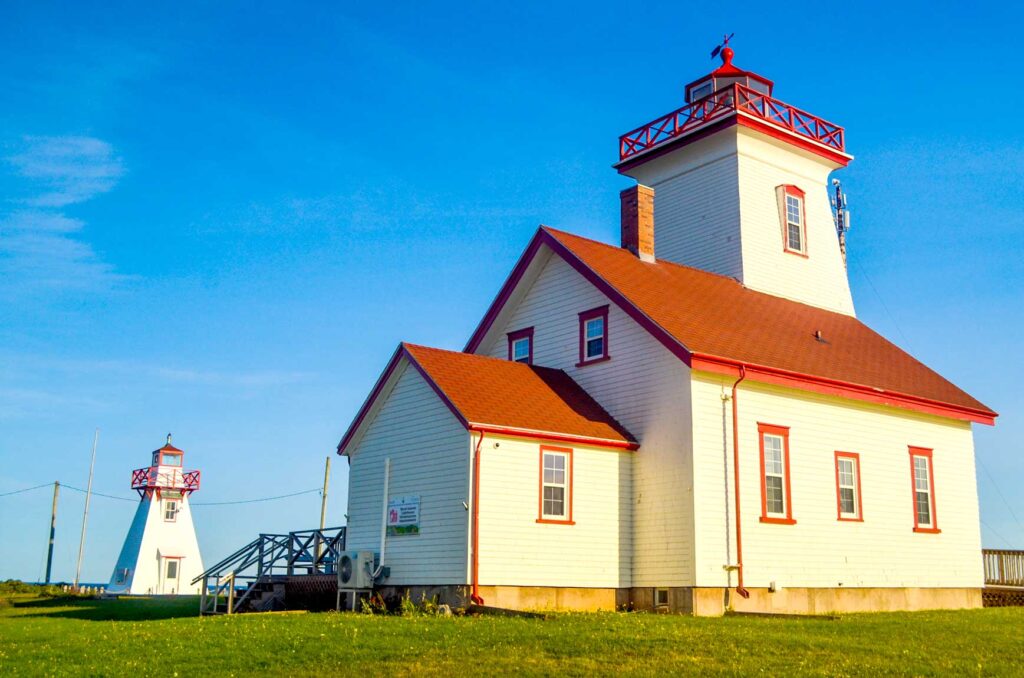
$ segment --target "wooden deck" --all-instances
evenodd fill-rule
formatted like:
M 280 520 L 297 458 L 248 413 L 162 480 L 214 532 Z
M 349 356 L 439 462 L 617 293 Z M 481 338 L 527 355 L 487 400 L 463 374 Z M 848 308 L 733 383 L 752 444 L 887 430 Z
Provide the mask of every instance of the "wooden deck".
M 984 567 L 985 587 L 983 591 L 983 603 L 984 607 L 1024 606 L 1024 550 L 982 549 Z

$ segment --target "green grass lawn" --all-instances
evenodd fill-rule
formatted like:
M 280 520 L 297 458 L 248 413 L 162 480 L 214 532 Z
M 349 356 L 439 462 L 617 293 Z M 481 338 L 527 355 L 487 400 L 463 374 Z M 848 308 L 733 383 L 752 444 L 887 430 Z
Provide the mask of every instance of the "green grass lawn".
M 708 618 L 643 614 L 558 614 L 546 619 L 497 617 L 388 617 L 349 613 L 274 613 L 197 618 L 194 598 L 113 600 L 20 598 L 0 610 L 0 675 L 64 675 L 159 676 L 361 674 L 366 677 L 388 674 L 474 675 L 500 673 L 577 675 L 606 674 L 762 674 L 780 678 L 792 675 L 1024 675 L 1024 607 L 966 611 L 849 615 L 835 620 L 734 617 Z

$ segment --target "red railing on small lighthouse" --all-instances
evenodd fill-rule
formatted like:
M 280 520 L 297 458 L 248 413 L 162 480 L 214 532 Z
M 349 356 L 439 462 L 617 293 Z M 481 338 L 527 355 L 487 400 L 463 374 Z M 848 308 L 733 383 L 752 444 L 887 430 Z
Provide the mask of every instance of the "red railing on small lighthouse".
M 185 471 L 181 467 L 183 456 L 183 451 L 171 445 L 171 437 L 169 433 L 166 445 L 153 453 L 151 466 L 137 469 L 132 472 L 131 488 L 139 493 L 140 497 L 152 491 L 168 490 L 180 492 L 184 495 L 198 490 L 200 485 L 200 471 L 196 470 Z

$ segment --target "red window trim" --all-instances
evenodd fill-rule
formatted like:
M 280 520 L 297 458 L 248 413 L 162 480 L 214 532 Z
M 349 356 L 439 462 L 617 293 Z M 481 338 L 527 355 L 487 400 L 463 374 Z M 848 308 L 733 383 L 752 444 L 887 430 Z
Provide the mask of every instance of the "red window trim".
M 863 522 L 863 506 L 861 488 L 861 483 L 860 457 L 859 453 L 835 451 L 835 481 L 837 508 L 837 520 L 847 522 Z M 843 516 L 840 494 L 839 473 L 839 460 L 843 458 L 849 459 L 854 462 L 855 472 L 856 505 L 857 513 L 856 517 Z
M 578 313 L 579 325 L 579 361 L 575 366 L 579 367 L 609 360 L 609 337 L 610 333 L 608 320 L 609 308 L 608 304 L 602 306 Z M 586 322 L 599 317 L 603 318 L 604 335 L 603 338 L 603 355 L 592 358 L 586 358 L 586 338 L 585 334 Z
M 782 219 L 784 252 L 805 258 L 808 258 L 808 251 L 806 213 L 806 195 L 804 191 L 795 185 L 781 185 L 783 200 L 781 215 Z M 801 215 L 801 235 L 803 247 L 803 251 L 794 249 L 789 246 L 787 206 L 785 200 L 785 195 L 792 195 L 800 199 Z
M 539 481 L 538 504 L 538 514 L 537 523 L 546 524 L 575 525 L 573 518 L 574 491 L 573 484 L 573 450 L 569 448 L 541 445 L 539 449 Z M 543 512 L 544 462 L 544 452 L 552 452 L 566 454 L 568 461 L 567 468 L 568 480 L 567 484 L 568 490 L 568 510 L 566 519 L 545 518 Z
M 792 525 L 797 523 L 792 515 L 789 433 L 791 428 L 758 422 L 760 468 L 761 512 L 760 522 L 765 523 Z M 786 517 L 770 516 L 767 512 L 767 494 L 766 490 L 764 434 L 778 435 L 783 438 L 784 471 L 785 475 L 784 492 Z
M 533 326 L 507 333 L 508 343 L 508 361 L 514 361 L 513 350 L 513 346 L 516 341 L 524 338 L 528 339 L 528 360 L 527 364 L 533 365 L 533 347 L 534 327 Z
M 934 474 L 933 450 L 928 448 L 908 446 L 910 458 L 910 475 L 912 494 L 911 492 L 914 525 L 913 532 L 936 534 L 942 531 L 938 528 L 936 507 L 937 501 Z M 914 459 L 917 455 L 928 459 L 929 483 L 929 496 L 931 512 L 931 526 L 921 526 L 918 522 L 916 499 L 916 487 L 914 475 Z

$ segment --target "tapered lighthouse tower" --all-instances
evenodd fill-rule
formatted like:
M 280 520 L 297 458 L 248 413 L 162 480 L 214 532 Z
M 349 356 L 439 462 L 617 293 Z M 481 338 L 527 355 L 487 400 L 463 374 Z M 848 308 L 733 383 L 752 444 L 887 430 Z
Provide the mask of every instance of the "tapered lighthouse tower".
M 685 87 L 685 105 L 621 136 L 617 169 L 645 187 L 638 195 L 653 203 L 653 234 L 643 234 L 639 255 L 647 260 L 666 260 L 733 277 L 749 288 L 849 315 L 855 315 L 843 254 L 829 202 L 828 174 L 849 164 L 843 128 L 775 98 L 773 81 L 733 65 L 734 52 L 727 44 L 721 51 L 722 65 Z
M 150 466 L 133 471 L 131 487 L 139 493 L 140 501 L 107 589 L 108 593 L 123 594 L 197 594 L 200 587 L 191 585 L 191 580 L 203 572 L 203 566 L 189 505 L 189 496 L 199 488 L 200 474 L 198 470 L 183 471 L 183 451 L 171 445 L 171 437 L 168 433 L 166 445 L 153 452 Z

